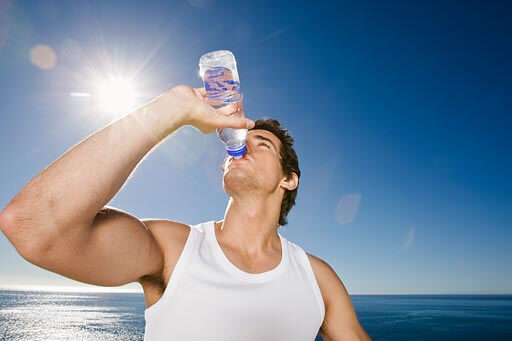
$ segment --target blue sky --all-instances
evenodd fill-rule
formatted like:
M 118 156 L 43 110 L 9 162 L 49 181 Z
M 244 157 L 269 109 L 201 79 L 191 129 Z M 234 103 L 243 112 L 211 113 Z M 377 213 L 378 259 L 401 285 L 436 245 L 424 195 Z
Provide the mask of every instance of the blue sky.
M 208 0 L 141 2 L 92 1 L 75 3 L 52 1 L 4 1 L 0 1 L 0 184 L 0 206 L 5 206 L 32 177 L 81 140 L 112 121 L 113 116 L 101 109 L 92 98 L 69 96 L 75 92 L 90 92 L 109 72 L 132 79 L 138 94 L 137 105 L 180 83 L 199 88 L 198 59 L 204 52 L 229 48 L 237 59 L 246 116 L 255 119 L 267 115 L 280 120 L 294 136 L 302 174 L 296 205 L 289 214 L 289 224 L 279 230 L 283 236 L 331 264 L 351 294 L 406 293 L 512 293 L 512 244 L 511 115 L 511 7 L 501 2 L 391 2 L 285 2 L 263 1 L 231 2 Z M 173 219 L 189 224 L 222 219 L 228 197 L 222 190 L 220 164 L 226 152 L 215 134 L 206 135 L 185 126 L 147 157 L 110 204 L 142 218 L 155 217 Z M 0 234 L 0 285 L 78 286 L 82 284 L 36 267 L 22 259 L 4 236 Z M 140 289 L 136 282 L 124 288 Z

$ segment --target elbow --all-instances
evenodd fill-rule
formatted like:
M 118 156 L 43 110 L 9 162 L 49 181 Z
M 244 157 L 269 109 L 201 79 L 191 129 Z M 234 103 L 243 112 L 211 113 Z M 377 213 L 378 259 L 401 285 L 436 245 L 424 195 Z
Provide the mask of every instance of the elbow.
M 42 258 L 44 253 L 51 247 L 50 238 L 44 237 L 40 232 L 42 231 L 34 231 L 39 228 L 33 225 L 30 227 L 19 219 L 20 216 L 14 208 L 6 207 L 0 214 L 0 229 L 19 254 L 26 260 L 31 263 L 36 265 Z
M 1 212 L 0 213 L 0 229 L 5 236 L 9 238 L 9 234 L 14 230 L 15 230 L 15 222 L 14 224 L 15 215 L 13 209 L 9 207 L 7 207 Z

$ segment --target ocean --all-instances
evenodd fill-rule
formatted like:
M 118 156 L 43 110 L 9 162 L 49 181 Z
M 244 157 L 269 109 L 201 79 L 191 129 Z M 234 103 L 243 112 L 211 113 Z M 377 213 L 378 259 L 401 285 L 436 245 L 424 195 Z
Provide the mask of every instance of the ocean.
M 100 340 L 104 341 L 117 340 L 143 340 L 145 325 L 144 316 L 145 302 L 142 293 L 98 293 L 0 290 L 0 340 Z M 360 322 L 373 340 L 466 340 L 512 340 L 512 295 L 350 295 Z M 323 340 L 319 335 L 315 341 Z

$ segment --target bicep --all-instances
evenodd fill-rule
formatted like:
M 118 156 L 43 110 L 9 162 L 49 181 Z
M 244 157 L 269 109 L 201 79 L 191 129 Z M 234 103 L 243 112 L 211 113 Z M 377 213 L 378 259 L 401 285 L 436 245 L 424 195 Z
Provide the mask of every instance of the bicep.
M 85 283 L 102 286 L 119 286 L 136 281 L 141 277 L 148 274 L 156 273 L 163 268 L 163 255 L 154 238 L 143 222 L 130 214 L 114 208 L 104 208 L 95 218 L 92 226 L 71 232 L 59 240 L 54 241 L 49 249 L 42 254 L 36 265 L 69 278 Z

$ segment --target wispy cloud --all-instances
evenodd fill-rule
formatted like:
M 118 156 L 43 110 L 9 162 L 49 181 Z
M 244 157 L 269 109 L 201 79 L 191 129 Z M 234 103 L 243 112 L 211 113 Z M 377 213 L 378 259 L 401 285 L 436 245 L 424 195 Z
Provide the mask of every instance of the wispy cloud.
M 415 235 L 415 227 L 412 225 L 410 226 L 404 241 L 402 245 L 402 248 L 406 249 L 410 247 L 414 241 Z
M 281 28 L 269 34 L 260 40 L 260 42 L 262 42 L 269 39 L 279 35 L 281 34 L 293 26 L 293 24 L 288 24 L 288 25 Z

